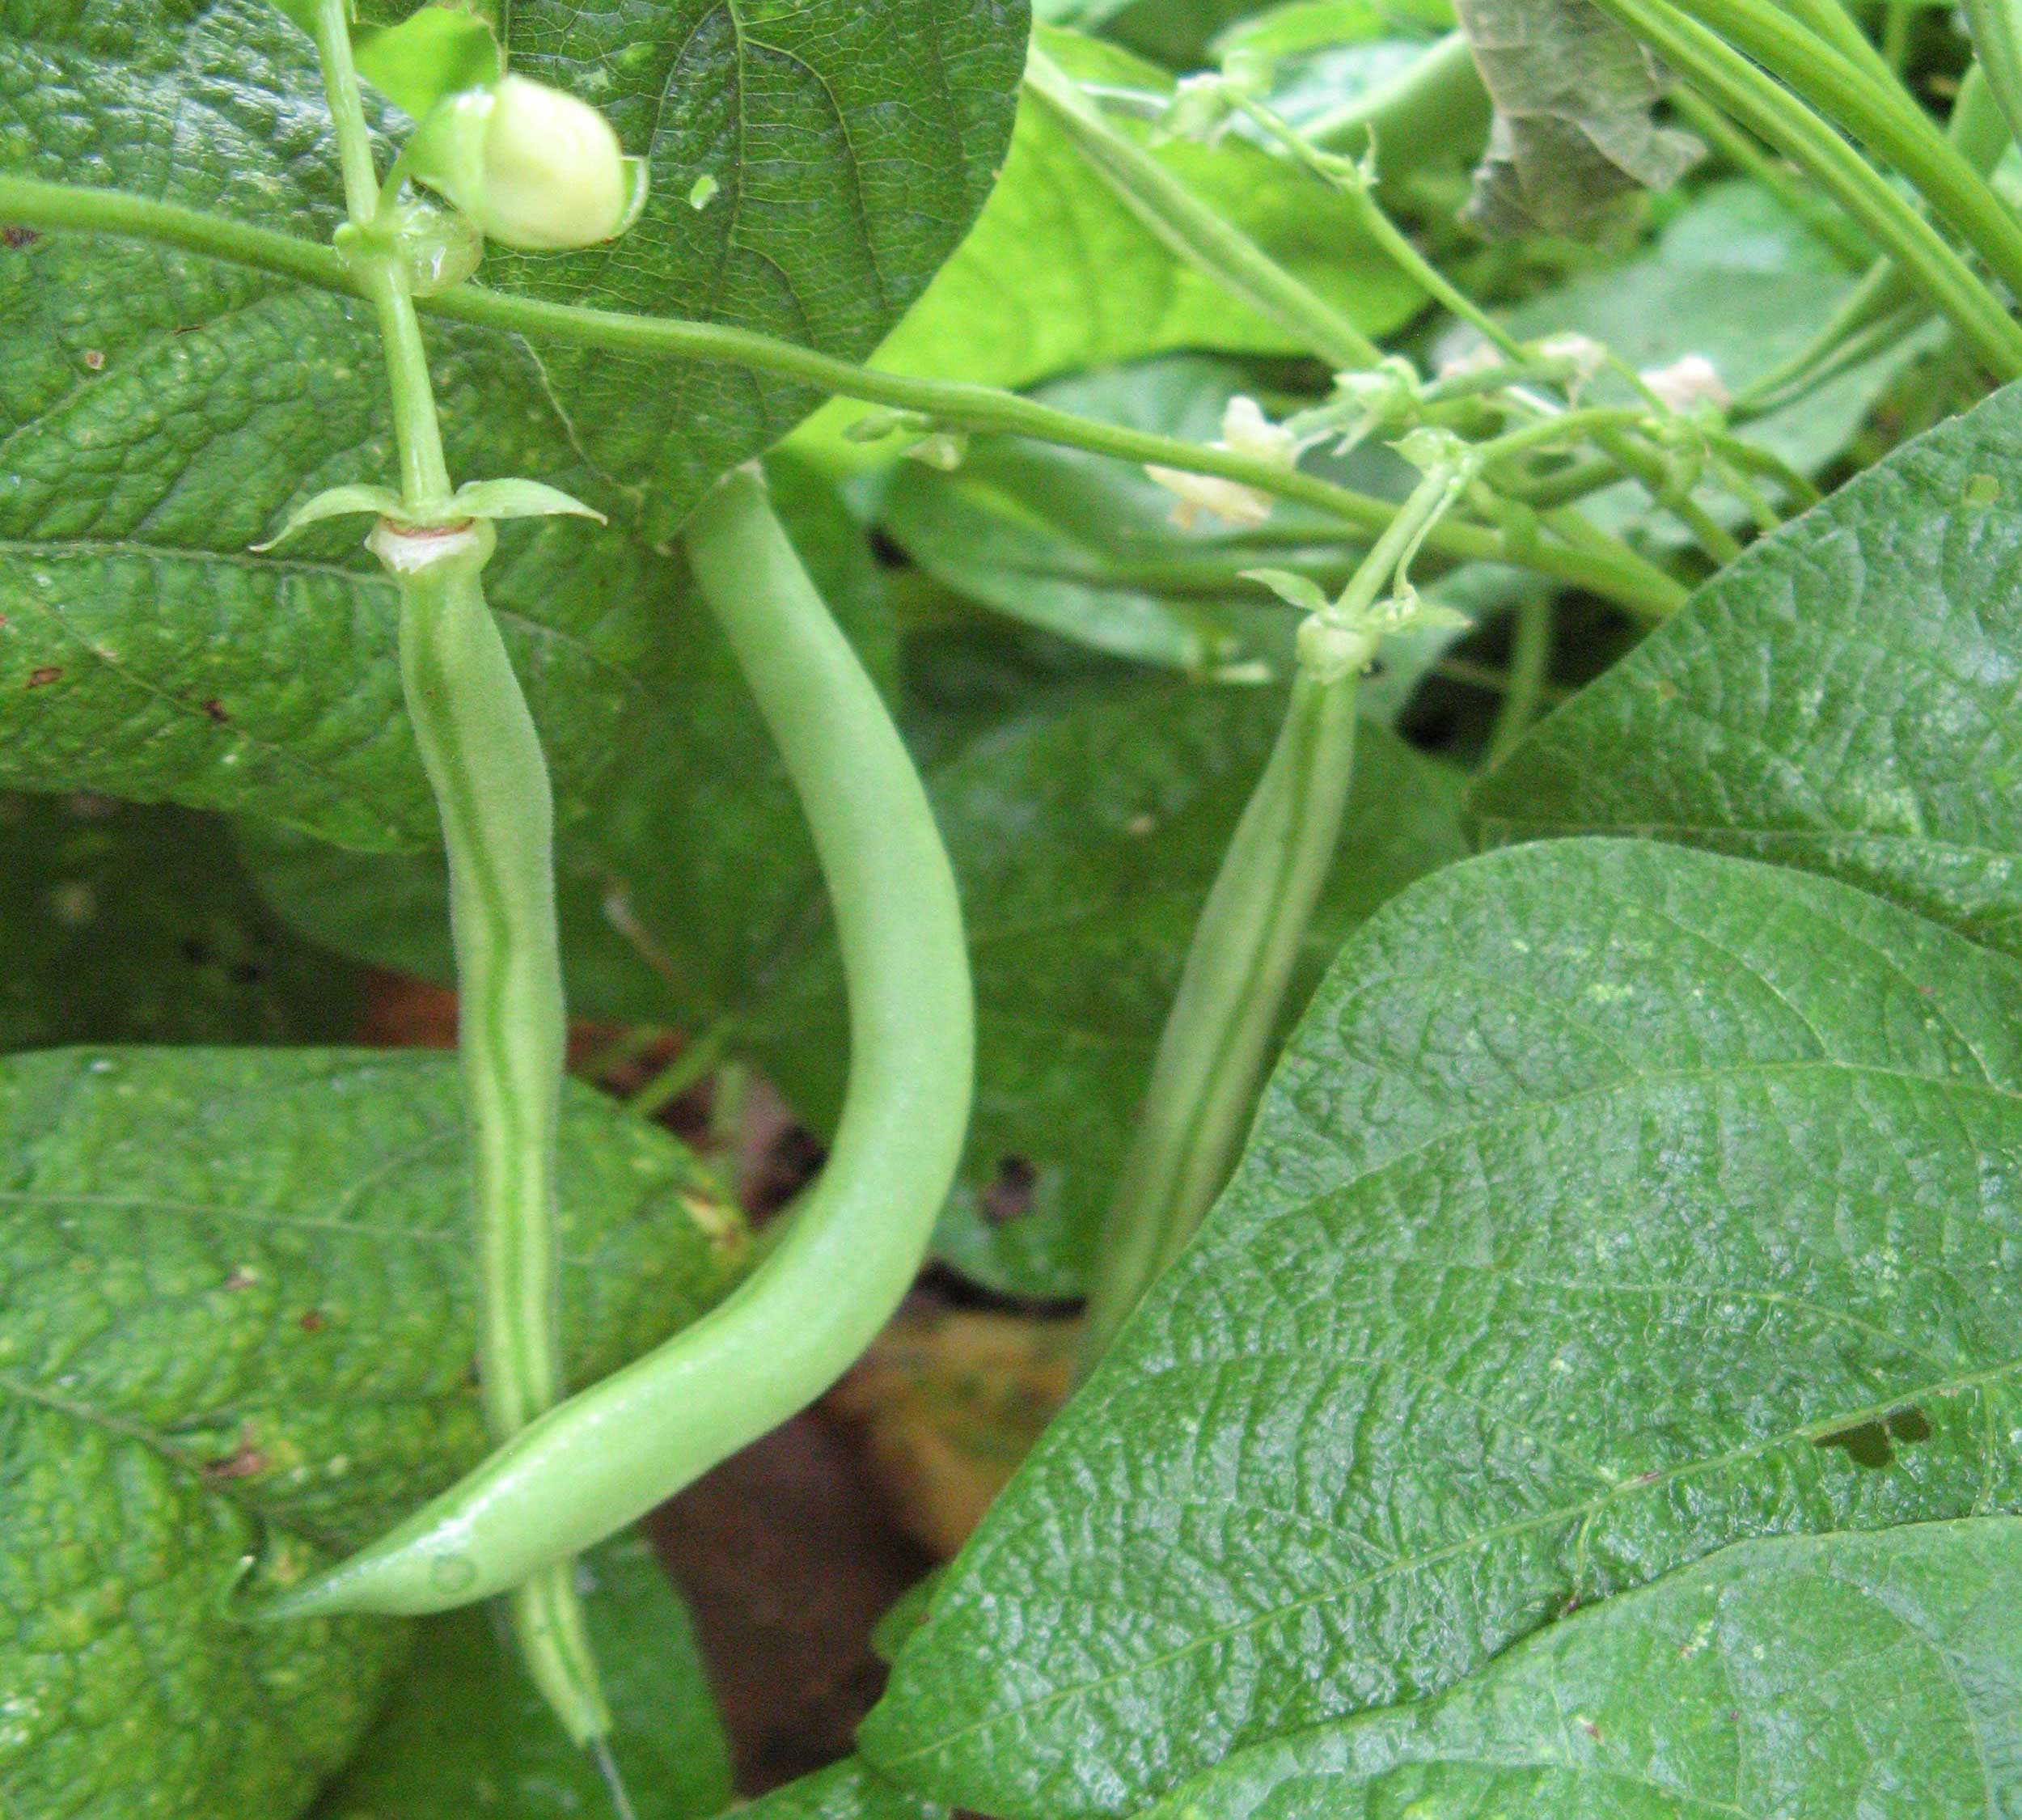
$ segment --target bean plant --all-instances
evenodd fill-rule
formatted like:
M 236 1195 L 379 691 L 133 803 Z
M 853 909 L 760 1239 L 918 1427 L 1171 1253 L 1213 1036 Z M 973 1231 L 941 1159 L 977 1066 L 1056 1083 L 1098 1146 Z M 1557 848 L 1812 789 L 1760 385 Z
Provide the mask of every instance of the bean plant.
M 12 955 L 0 1009 L 0 1815 L 9 1820 L 397 1820 L 583 1814 L 704 1820 L 736 1799 L 696 1639 L 641 1520 L 843 1380 L 918 1287 L 1072 1331 L 1073 1389 L 965 1543 L 880 1626 L 890 1678 L 847 1759 L 760 1798 L 754 1820 L 1268 1820 L 1708 1815 L 1918 1820 L 2022 1810 L 2022 6 L 1989 0 L 0 0 L 0 893 Z M 786 1208 L 755 1225 L 723 1142 L 762 1079 L 822 1150 Z M 387 1039 L 379 1016 L 400 975 L 455 989 L 455 1056 Z

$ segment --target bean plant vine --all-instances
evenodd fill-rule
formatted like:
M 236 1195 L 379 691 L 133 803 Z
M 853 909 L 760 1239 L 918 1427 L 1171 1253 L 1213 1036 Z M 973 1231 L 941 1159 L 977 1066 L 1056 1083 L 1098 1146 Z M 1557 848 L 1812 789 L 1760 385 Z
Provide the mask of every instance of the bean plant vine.
M 705 1813 L 626 1753 L 637 1750 L 637 1639 L 613 1649 L 625 1538 L 720 1465 L 815 1404 L 920 1308 L 979 1301 L 1023 1332 L 1073 1302 L 1064 1412 L 992 1477 L 977 1538 L 893 1614 L 895 1659 L 855 1758 L 768 1798 L 780 1816 L 2004 1812 L 2022 1662 L 1994 1619 L 2013 1602 L 2013 682 L 2022 7 L 1844 0 L 644 6 L 621 27 L 545 1 L 354 6 L 354 0 L 214 0 L 186 33 L 111 3 L 104 21 L 0 2 L 0 641 L 32 637 L 6 781 L 99 815 L 103 799 L 230 812 L 258 914 L 360 959 L 442 974 L 455 991 L 455 1128 L 404 1126 L 434 1102 L 366 1069 L 364 1136 L 315 1107 L 210 1144 L 205 1121 L 268 1089 L 190 1084 L 136 1011 L 0 1056 L 0 1123 L 23 1146 L 8 1200 L 56 1222 L 0 1264 L 0 1551 L 102 1479 L 107 1507 L 206 1511 L 220 1556 L 158 1667 L 165 1769 L 140 1797 L 105 1703 L 60 1691 L 144 1644 L 167 1557 L 121 1562 L 140 1603 L 101 1611 L 75 1564 L 101 1545 L 80 1519 L 41 1594 L 0 1567 L 0 1814 L 375 1814 L 406 1629 L 490 1602 L 544 1709 L 525 1748 L 584 1753 L 617 1813 Z M 358 426 L 247 496 L 278 502 L 252 538 L 204 548 L 280 616 L 328 616 L 277 705 L 227 757 L 184 756 L 243 710 L 205 667 L 247 616 L 206 624 L 173 565 L 238 508 L 208 455 L 279 476 L 326 421 Z M 329 1276 L 290 1346 L 383 1297 L 399 1330 L 347 1336 L 314 1419 L 289 1412 L 311 1377 L 231 1328 L 208 1389 L 154 1358 L 106 1388 L 94 1349 Z M 755 1242 L 735 1196 L 664 1121 L 700 1092 L 719 1148 L 743 1134 L 754 1081 L 778 1075 L 822 1140 L 819 1163 Z M 214 1239 L 83 1252 L 76 1221 L 110 1208 L 235 1226 L 281 1248 L 199 1279 Z M 91 417 L 49 375 L 149 358 L 193 403 Z M 133 150 L 201 112 L 224 147 L 202 183 Z M 82 658 L 127 692 L 93 719 L 55 717 Z M 92 1317 L 47 1285 L 97 1281 L 146 1318 Z M 154 682 L 148 604 L 193 646 Z M 1872 1713 L 1871 1657 L 1923 1665 Z M 427 815 L 351 801 L 425 779 Z M 1741 320 L 1758 278 L 1804 320 Z M 671 1009 L 648 1018 L 610 981 L 649 976 Z M 234 317 L 276 337 L 259 358 L 222 352 Z M 128 336 L 121 283 L 171 300 Z M 59 921 L 99 914 L 95 887 L 49 898 Z M 948 1399 L 983 1401 L 991 1369 L 957 1368 Z

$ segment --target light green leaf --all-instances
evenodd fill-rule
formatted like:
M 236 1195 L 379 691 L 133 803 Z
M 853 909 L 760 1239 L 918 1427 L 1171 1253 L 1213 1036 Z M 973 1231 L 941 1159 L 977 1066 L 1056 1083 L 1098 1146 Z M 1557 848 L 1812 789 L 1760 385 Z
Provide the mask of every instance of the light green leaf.
M 7 931 L 6 965 L 0 976 L 0 1052 L 82 1043 L 291 1043 L 342 1040 L 355 1034 L 362 997 L 353 969 L 296 938 L 264 904 L 238 861 L 227 828 L 217 819 L 182 810 L 137 807 L 102 798 L 0 795 L 0 925 Z
M 1643 190 L 1669 188 L 1695 163 L 1703 148 L 1689 135 L 1657 125 L 1653 112 L 1664 91 L 1656 60 L 1633 35 L 1588 0 L 1456 0 L 1456 11 L 1496 109 L 1488 150 L 1478 176 L 1470 215 L 1486 232 L 1504 236 L 1538 231 L 1592 236 L 1619 222 Z
M 425 1620 L 418 1629 L 414 1657 L 360 1751 L 313 1810 L 311 1820 L 443 1820 L 480 1814 L 489 1820 L 539 1820 L 603 1810 L 610 1800 L 595 1762 L 573 1743 L 524 1673 L 495 1611 L 472 1608 Z M 639 1820 L 705 1820 L 733 1802 L 729 1752 L 687 1610 L 646 1542 L 635 1533 L 595 1551 L 578 1566 L 589 1630 L 614 1721 L 610 1745 Z
M 1635 1816 L 1636 1820 L 1747 1814 L 1793 1820 L 1932 1820 L 2010 1812 L 2022 1786 L 2016 1713 L 2022 1692 L 2022 1636 L 2012 1619 L 2022 1585 L 2022 1522 L 1991 1519 L 1914 1526 L 1880 1534 L 1784 1539 L 1745 1543 L 1548 1628 L 1435 1702 L 1321 1728 L 1240 1754 L 1152 1809 L 1148 1820 L 1381 1820 L 1394 1815 Z
M 1174 349 L 1292 352 L 1284 331 L 1177 259 L 1108 189 L 1040 108 L 1022 107 L 1001 180 L 971 235 L 874 362 L 894 372 L 1022 387 L 1043 378 Z M 1380 334 L 1409 319 L 1423 301 L 1415 288 L 1361 232 L 1353 205 L 1286 163 L 1237 138 L 1212 148 L 1178 142 L 1161 146 L 1158 155 L 1192 189 L 1370 334 Z M 1112 47 L 1055 32 L 1043 36 L 1050 55 L 1075 77 L 1143 92 L 1153 105 L 1170 99 L 1171 77 Z M 841 430 L 862 408 L 837 404 L 823 412 L 796 440 L 835 463 L 864 456 L 841 442 Z
M 2011 388 L 1905 447 L 1711 582 L 1674 620 L 1543 725 L 1482 789 L 1478 807 L 1494 839 L 1593 830 L 1632 830 L 1823 873 L 1876 891 L 2006 953 L 2022 954 L 2022 738 L 2014 707 L 2022 681 L 2022 600 L 2011 580 L 2022 555 L 2022 497 L 2015 473 L 2022 439 L 2022 388 Z
M 475 1339 L 462 1096 L 451 1058 L 349 1052 L 70 1050 L 0 1061 L 0 1157 L 5 1157 L 6 1242 L 0 1260 L 0 1810 L 50 1820 L 118 1814 L 135 1820 L 287 1820 L 353 1746 L 405 1644 L 406 1627 L 374 1619 L 253 1627 L 233 1612 L 227 1596 L 249 1555 L 254 1589 L 272 1589 L 358 1545 L 476 1460 L 487 1445 L 472 1378 Z M 566 1101 L 560 1170 L 563 1324 L 571 1382 L 599 1377 L 703 1311 L 736 1280 L 744 1250 L 739 1219 L 680 1146 L 585 1090 Z
M 1349 944 L 1287 1048 L 1237 1175 L 1205 1225 L 1006 1492 L 937 1595 L 861 1740 L 876 1767 L 941 1800 L 1017 1819 L 1125 1812 L 1244 1747 L 1325 1721 L 1439 1693 L 1545 1623 L 1755 1535 L 1869 1530 L 2017 1508 L 2022 1306 L 2010 1261 L 2022 1242 L 2022 967 L 1861 891 L 1797 874 L 1650 844 L 1594 841 L 1519 848 L 1448 870 L 1386 905 Z M 1850 1434 L 1900 1415 L 1902 1438 L 1880 1465 Z
M 394 473 L 379 360 L 363 307 L 154 248 L 66 235 L 0 250 L 0 418 L 8 427 L 0 510 L 0 784 L 251 810 L 361 848 L 421 847 L 433 840 L 434 811 L 399 706 L 390 590 L 345 539 L 300 544 L 286 561 L 249 559 L 245 548 L 301 502 L 330 486 L 383 482 Z M 586 12 L 557 0 L 519 0 L 507 43 L 516 67 L 596 102 L 666 180 L 623 245 L 564 257 L 494 256 L 484 281 L 551 298 L 734 322 L 861 358 L 903 312 L 979 209 L 1003 149 L 1026 34 L 1020 0 L 828 0 L 766 11 L 762 34 L 735 8 L 670 0 L 644 34 L 635 15 Z M 658 688 L 648 662 L 675 582 L 654 552 L 719 472 L 776 438 L 817 401 L 806 391 L 731 372 L 534 349 L 510 336 L 429 329 L 456 477 L 527 475 L 608 511 L 631 536 L 544 522 L 510 535 L 491 587 L 555 768 L 565 815 L 583 806 L 629 743 L 630 716 Z M 263 0 L 197 0 L 178 10 L 121 0 L 85 15 L 0 0 L 0 164 L 73 181 L 113 185 L 324 239 L 340 219 L 340 183 L 311 45 Z M 705 169 L 725 195 L 700 214 L 683 197 Z

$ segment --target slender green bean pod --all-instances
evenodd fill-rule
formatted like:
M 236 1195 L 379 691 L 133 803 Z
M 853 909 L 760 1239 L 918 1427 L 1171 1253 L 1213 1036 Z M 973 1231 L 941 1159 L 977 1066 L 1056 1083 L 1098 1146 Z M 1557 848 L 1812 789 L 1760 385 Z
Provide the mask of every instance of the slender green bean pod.
M 1958 255 L 1905 198 L 1825 121 L 1724 40 L 1663 0 L 1594 0 L 1594 5 L 1642 38 L 1683 79 L 1812 176 L 1894 258 L 1924 295 L 1952 320 L 1977 359 L 2003 382 L 2022 376 L 2022 330 Z
M 1379 636 L 1363 628 L 1365 614 L 1456 496 L 1464 475 L 1457 467 L 1431 470 L 1391 528 L 1366 557 L 1336 610 L 1348 649 L 1316 664 L 1303 659 L 1274 751 L 1241 819 L 1196 926 L 1104 1232 L 1081 1352 L 1084 1371 L 1099 1360 L 1139 1300 L 1183 1248 L 1226 1182 L 1252 1112 L 1302 942 L 1339 848 L 1352 780 L 1360 679 Z
M 2022 0 L 1961 0 L 1979 66 L 2015 136 L 2022 139 Z
M 2022 227 L 1976 167 L 1894 82 L 1876 80 L 1784 13 L 1749 0 L 1674 0 L 1679 8 L 1749 55 L 1831 120 L 1844 126 L 1916 186 L 1934 211 L 1975 249 L 2013 293 L 2022 294 Z
M 507 1439 L 563 1396 L 554 1280 L 556 1153 L 566 1032 L 554 897 L 552 790 L 538 735 L 484 594 L 481 574 L 496 543 L 489 523 L 443 523 L 452 493 L 425 347 L 405 269 L 390 248 L 364 247 L 346 265 L 375 311 L 386 364 L 406 513 L 429 532 L 382 523 L 370 540 L 401 597 L 400 647 L 407 709 L 438 803 L 447 856 L 459 996 L 459 1048 L 471 1144 L 480 1296 L 480 1378 L 487 1423 L 495 1441 Z M 528 1672 L 573 1741 L 592 1747 L 609 1734 L 611 1722 L 570 1561 L 561 1559 L 512 1586 L 511 1625 Z M 383 201 L 352 53 L 349 0 L 316 0 L 312 21 L 353 233 L 368 235 Z
M 760 480 L 739 472 L 703 506 L 688 535 L 688 552 L 700 586 L 748 679 L 802 800 L 829 886 L 850 989 L 851 1075 L 830 1162 L 764 1266 L 723 1305 L 654 1352 L 536 1420 L 461 1483 L 368 1549 L 264 1608 L 275 1617 L 444 1610 L 505 1590 L 605 1538 L 812 1401 L 857 1357 L 898 1305 L 916 1272 L 958 1165 L 970 1104 L 974 1054 L 972 997 L 955 886 L 922 786 L 874 688 L 824 607 L 772 513 Z

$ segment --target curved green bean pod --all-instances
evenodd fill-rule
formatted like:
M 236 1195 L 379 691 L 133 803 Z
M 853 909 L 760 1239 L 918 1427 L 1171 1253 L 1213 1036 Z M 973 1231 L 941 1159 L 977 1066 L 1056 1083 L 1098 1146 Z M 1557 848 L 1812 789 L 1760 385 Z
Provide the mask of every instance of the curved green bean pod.
M 955 886 L 918 777 L 874 689 L 796 559 L 755 476 L 738 473 L 700 510 L 687 540 L 700 586 L 738 658 L 802 798 L 828 882 L 850 988 L 852 1071 L 830 1162 L 766 1264 L 721 1306 L 645 1357 L 537 1420 L 460 1484 L 364 1551 L 263 1608 L 273 1618 L 357 1612 L 417 1614 L 450 1608 L 510 1589 L 614 1532 L 814 1399 L 856 1358 L 895 1308 L 914 1277 L 958 1162 L 972 1089 L 973 1001 Z

